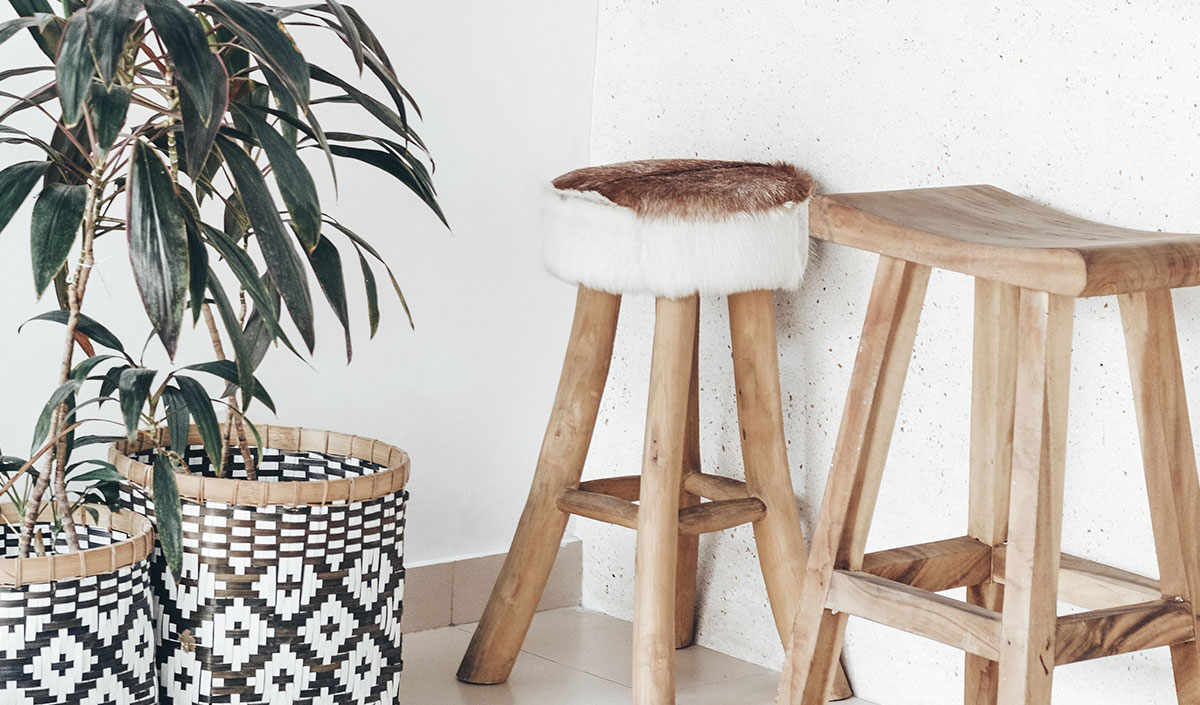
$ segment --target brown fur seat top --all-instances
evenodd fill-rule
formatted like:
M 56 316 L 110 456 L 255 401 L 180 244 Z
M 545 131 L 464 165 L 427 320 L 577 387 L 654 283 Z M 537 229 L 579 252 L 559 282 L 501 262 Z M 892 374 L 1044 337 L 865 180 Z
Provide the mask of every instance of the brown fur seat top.
M 642 217 L 723 218 L 739 213 L 755 213 L 806 200 L 813 192 L 814 182 L 809 174 L 790 164 L 779 162 L 773 164 L 693 159 L 654 159 L 583 168 L 567 173 L 552 181 L 556 189 L 597 193 L 618 206 L 629 208 Z

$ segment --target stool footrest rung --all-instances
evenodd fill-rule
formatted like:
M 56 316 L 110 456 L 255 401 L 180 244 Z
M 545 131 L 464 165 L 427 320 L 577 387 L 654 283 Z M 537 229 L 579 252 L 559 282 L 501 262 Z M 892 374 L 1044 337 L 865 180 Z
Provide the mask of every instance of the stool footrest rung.
M 767 512 L 765 504 L 757 498 L 742 498 L 707 502 L 679 509 L 679 532 L 685 534 L 698 534 L 719 531 L 761 519 Z M 638 521 L 638 504 L 615 495 L 580 489 L 569 488 L 561 490 L 555 504 L 559 510 L 572 514 L 626 527 L 636 529 Z M 580 486 L 596 486 L 586 482 Z
M 632 502 L 612 495 L 568 488 L 561 491 L 556 502 L 558 509 L 565 512 L 633 529 L 637 529 L 638 506 Z
M 581 482 L 579 487 L 579 491 L 609 495 L 627 501 L 637 501 L 640 496 L 640 487 L 641 477 L 637 475 L 603 478 Z
M 717 475 L 694 472 L 685 475 L 683 481 L 684 489 L 692 494 L 711 500 L 731 500 L 748 498 L 749 494 L 745 482 Z
M 1057 620 L 1055 664 L 1059 665 L 1187 642 L 1195 639 L 1195 619 L 1190 605 L 1185 601 L 1159 600 L 1062 616 Z
M 1101 609 L 1155 601 L 1162 598 L 1159 581 L 1107 565 L 1062 553 L 1060 560 L 1059 600 L 1087 609 Z M 1001 546 L 994 548 L 992 562 L 992 579 L 1001 585 L 1005 582 L 1006 548 Z
M 901 583 L 858 571 L 836 570 L 832 576 L 825 609 L 842 612 L 884 625 L 901 629 L 994 661 L 998 660 L 1001 634 L 1001 617 L 999 613 Z
M 955 538 L 875 552 L 864 556 L 861 571 L 931 592 L 937 592 L 984 582 L 991 577 L 992 547 L 972 537 L 964 536 Z

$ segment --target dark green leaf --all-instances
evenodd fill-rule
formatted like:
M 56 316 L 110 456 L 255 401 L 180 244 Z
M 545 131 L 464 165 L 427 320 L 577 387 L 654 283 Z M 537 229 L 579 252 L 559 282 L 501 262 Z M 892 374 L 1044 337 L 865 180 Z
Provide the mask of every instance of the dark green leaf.
M 59 406 L 71 399 L 82 385 L 84 380 L 68 380 L 55 391 L 44 406 L 36 423 L 30 455 L 36 454 L 48 436 L 53 411 Z M 67 406 L 73 407 L 73 403 Z
M 185 398 L 181 392 L 174 386 L 169 386 L 163 389 L 162 396 L 164 401 L 171 448 L 181 455 L 185 455 L 188 445 L 190 415 Z
M 218 279 L 210 271 L 209 280 L 209 290 L 230 338 L 234 351 L 234 359 L 236 363 L 238 372 L 238 383 L 244 393 L 244 406 L 249 406 L 250 396 L 255 392 L 255 382 L 246 344 L 242 336 L 241 324 L 230 303 Z
M 0 24 L 0 43 L 3 43 L 22 30 L 28 28 L 36 28 L 40 23 L 39 18 L 35 16 L 30 16 L 9 20 Z M 39 36 L 37 29 L 34 29 L 35 36 Z
M 17 101 L 0 113 L 0 122 L 16 113 L 45 103 L 58 96 L 56 81 L 52 81 L 22 96 L 0 91 L 0 96 L 11 98 Z
M 83 217 L 87 199 L 87 187 L 53 183 L 42 190 L 33 206 L 31 233 L 31 253 L 35 290 L 39 298 L 56 274 L 65 264 Z
M 181 101 L 185 95 L 193 113 L 202 125 L 215 127 L 212 117 L 216 114 L 218 123 L 223 112 L 227 85 L 223 66 L 217 67 L 218 61 L 209 45 L 204 26 L 196 16 L 177 0 L 143 0 L 148 17 L 156 33 L 161 39 L 175 69 L 175 74 L 181 85 Z M 203 158 L 192 154 L 192 159 L 197 163 L 203 163 Z
M 190 222 L 187 227 L 187 241 L 189 252 L 189 293 L 194 324 L 198 323 L 205 299 L 204 295 L 207 288 L 208 260 L 208 252 L 194 226 Z
M 198 10 L 207 11 L 216 10 L 213 14 L 253 53 L 268 67 L 275 71 L 285 83 L 299 105 L 306 106 L 309 99 L 309 77 L 307 64 L 280 20 L 261 9 L 236 0 L 209 0 L 209 4 L 198 6 Z
M 221 455 L 221 430 L 209 396 L 201 384 L 192 378 L 179 375 L 175 379 L 187 407 L 194 421 L 214 470 L 218 476 L 222 476 L 224 459 Z
M 361 76 L 364 62 L 364 54 L 362 42 L 359 32 L 351 16 L 338 0 L 325 0 L 330 11 L 337 19 L 345 36 L 343 38 L 347 45 L 351 50 Z
M 68 477 L 68 481 L 81 483 L 92 482 L 123 482 L 124 478 L 117 470 L 114 464 L 101 460 L 89 459 L 75 464 L 71 467 L 77 468 L 95 464 L 95 469 Z
M 336 75 L 314 64 L 310 64 L 309 69 L 312 79 L 324 83 L 342 88 L 351 99 L 363 107 L 373 116 L 387 127 L 400 136 L 407 139 L 410 133 L 405 117 Z
M 156 372 L 145 368 L 128 368 L 121 372 L 118 380 L 119 402 L 129 442 L 135 441 L 142 409 L 147 400 Z
M 13 164 L 0 171 L 0 232 L 5 228 L 16 211 L 28 196 L 33 187 L 45 172 L 50 162 L 40 161 L 27 161 Z
M 114 435 L 85 435 L 77 438 L 74 444 L 77 448 L 90 445 L 107 444 L 118 442 L 124 440 L 124 436 Z
M 216 80 L 208 102 L 212 105 L 213 114 L 207 119 L 202 116 L 189 91 L 181 90 L 179 94 L 183 127 L 187 173 L 194 176 L 200 173 L 212 151 L 213 145 L 222 123 L 221 118 L 225 111 L 228 103 L 228 83 L 223 64 L 213 56 L 209 61 L 211 71 Z
M 119 352 L 125 352 L 121 342 L 111 331 L 93 319 L 80 312 L 77 326 L 77 330 L 95 343 Z M 69 312 L 61 309 L 55 309 L 30 318 L 25 323 L 42 320 L 59 323 L 64 325 L 68 322 Z
M 240 110 L 267 156 L 284 202 L 291 217 L 294 230 L 306 252 L 311 253 L 317 246 L 320 236 L 320 208 L 317 191 L 312 176 L 292 146 L 254 111 Z
M 221 254 L 237 278 L 242 288 L 248 293 L 255 305 L 255 311 L 261 309 L 266 318 L 265 322 L 272 335 L 272 340 L 279 337 L 285 345 L 299 356 L 280 326 L 278 316 L 278 296 L 270 291 L 263 279 L 259 276 L 254 263 L 248 254 L 224 233 L 206 224 L 201 224 L 209 241 Z
M 51 17 L 53 20 L 40 28 L 30 28 L 30 32 L 41 51 L 50 59 L 55 59 L 55 51 L 61 39 L 63 19 L 52 16 L 53 11 L 47 0 L 9 0 L 10 4 L 20 17 L 31 17 L 38 14 Z
M 156 453 L 154 459 L 154 472 L 153 487 L 156 535 L 169 569 L 176 582 L 180 580 L 182 567 L 182 542 L 181 509 L 174 469 L 171 462 L 164 453 Z
M 375 248 L 368 242 L 356 233 L 331 218 L 326 217 L 325 222 L 347 236 L 359 248 L 364 249 L 385 267 L 396 294 L 405 312 L 411 327 L 415 328 L 413 318 L 405 297 L 391 268 Z
M 82 117 L 82 107 L 95 71 L 92 54 L 87 44 L 87 18 L 86 11 L 76 13 L 67 24 L 56 62 L 57 89 L 62 109 L 62 122 L 69 127 L 76 126 Z
M 220 360 L 202 363 L 198 363 L 186 366 L 180 369 L 201 371 L 218 377 L 241 388 L 241 381 L 239 377 L 239 367 L 235 362 L 227 360 Z M 253 398 L 258 399 L 272 412 L 276 412 L 274 402 L 258 380 L 254 378 L 254 387 Z
M 330 240 L 322 236 L 318 245 L 309 256 L 310 263 L 320 286 L 339 321 L 344 328 L 347 359 L 348 364 L 352 358 L 352 345 L 349 316 L 344 277 L 340 253 Z
M 135 144 L 131 160 L 127 230 L 134 275 L 149 319 L 169 355 L 174 356 L 188 291 L 189 261 L 187 237 L 181 203 L 166 168 L 155 152 L 142 141 Z
M 108 360 L 116 359 L 120 359 L 119 356 L 111 355 L 96 355 L 89 357 L 77 364 L 71 373 L 71 378 L 78 380 L 85 380 L 95 367 Z
M 114 84 L 107 88 L 100 82 L 92 82 L 91 87 L 90 110 L 97 141 L 106 154 L 125 123 L 131 97 L 131 90 L 119 84 Z
M 105 85 L 111 85 L 115 78 L 118 65 L 127 40 L 136 22 L 136 16 L 140 12 L 142 4 L 141 0 L 91 0 L 86 12 L 88 43 L 96 69 Z
M 109 369 L 105 374 L 101 385 L 100 394 L 100 398 L 109 397 L 117 390 L 120 376 L 124 371 L 130 367 L 129 365 L 120 365 Z
M 380 318 L 378 300 L 377 287 L 374 275 L 367 261 L 360 252 L 358 255 L 364 280 L 367 298 L 368 313 L 371 337 L 373 338 L 377 331 Z
M 424 201 L 427 206 L 431 209 L 443 224 L 449 227 L 446 218 L 435 197 L 428 193 L 414 173 L 410 164 L 389 151 L 371 150 L 334 144 L 329 147 L 333 154 L 358 160 L 376 167 L 390 174 L 403 183 Z
M 280 218 L 271 194 L 258 168 L 245 152 L 229 139 L 220 137 L 220 146 L 246 208 L 268 268 L 278 287 L 291 317 L 311 353 L 315 343 L 311 294 L 300 258 Z

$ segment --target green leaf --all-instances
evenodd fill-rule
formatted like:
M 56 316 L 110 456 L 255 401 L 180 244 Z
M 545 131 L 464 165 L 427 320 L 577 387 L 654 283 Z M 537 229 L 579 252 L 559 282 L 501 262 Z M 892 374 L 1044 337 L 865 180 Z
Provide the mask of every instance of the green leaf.
M 40 23 L 39 18 L 35 16 L 29 16 L 9 20 L 0 24 L 0 43 L 3 43 L 18 33 L 23 29 L 30 28 L 36 28 Z M 33 29 L 35 36 L 39 36 L 37 30 Z
M 311 294 L 301 260 L 280 218 L 271 194 L 258 168 L 246 153 L 228 138 L 219 137 L 220 147 L 231 172 L 253 226 L 267 267 L 280 291 L 284 302 L 309 351 L 313 350 L 315 343 Z
M 178 0 L 142 0 L 151 24 L 163 43 L 175 69 L 175 74 L 180 84 L 182 101 L 184 96 L 201 125 L 215 127 L 224 111 L 227 81 L 223 66 L 214 66 L 221 63 L 213 53 L 201 21 Z M 203 163 L 203 159 L 189 151 L 190 159 L 197 164 Z
M 217 11 L 212 13 L 267 67 L 275 71 L 284 82 L 299 105 L 306 106 L 309 99 L 309 77 L 307 64 L 292 38 L 279 19 L 264 10 L 236 0 L 209 0 L 209 4 L 196 7 L 201 11 L 211 12 L 214 7 Z
M 443 224 L 449 227 L 447 220 L 435 197 L 427 192 L 414 173 L 410 164 L 389 151 L 372 150 L 335 144 L 329 146 L 333 154 L 358 160 L 376 167 L 390 174 L 404 184 L 424 201 L 427 206 L 431 209 Z
M 405 312 L 411 328 L 415 328 L 413 318 L 405 297 L 391 268 L 376 249 L 367 241 L 353 231 L 329 217 L 325 217 L 325 222 L 344 234 L 359 248 L 364 249 L 372 255 L 378 262 L 384 266 L 392 284 L 395 292 Z
M 107 88 L 101 82 L 92 82 L 89 106 L 97 141 L 103 152 L 107 153 L 125 123 L 131 98 L 131 90 L 119 84 L 114 84 Z
M 77 438 L 74 445 L 78 448 L 90 445 L 108 444 L 124 440 L 124 436 L 116 435 L 85 435 Z
M 377 331 L 380 317 L 379 311 L 377 287 L 374 275 L 366 259 L 360 252 L 358 255 L 364 280 L 367 298 L 368 314 L 371 337 L 373 338 Z
M 209 277 L 209 289 L 228 334 L 234 350 L 234 358 L 238 371 L 238 383 L 244 393 L 244 405 L 249 406 L 249 395 L 253 395 L 255 390 L 255 382 L 246 344 L 242 336 L 241 324 L 233 310 L 228 298 L 216 276 L 210 272 Z
M 36 454 L 48 437 L 52 413 L 57 407 L 71 399 L 83 384 L 83 380 L 68 380 L 55 391 L 44 406 L 36 423 L 30 454 Z M 73 403 L 67 406 L 73 407 Z
M 55 51 L 61 39 L 63 19 L 52 16 L 53 12 L 47 0 L 9 0 L 10 4 L 20 17 L 32 17 L 36 15 L 49 16 L 52 20 L 39 28 L 30 28 L 30 32 L 41 51 L 50 59 L 55 59 Z
M 0 121 L 3 121 L 9 117 L 21 111 L 41 105 L 58 96 L 56 81 L 52 81 L 20 97 L 7 92 L 0 91 L 0 96 L 15 99 L 14 103 L 0 113 Z
M 99 395 L 102 398 L 110 397 L 113 392 L 117 390 L 120 376 L 126 369 L 129 369 L 130 365 L 119 365 L 109 369 L 105 374 L 103 378 Z
M 190 222 L 187 227 L 187 243 L 189 251 L 189 294 L 194 325 L 199 321 L 205 299 L 205 292 L 207 288 L 208 264 L 208 252 L 195 227 Z
M 223 464 L 224 460 L 221 456 L 221 430 L 209 396 L 202 385 L 192 378 L 178 375 L 175 380 L 198 430 L 207 454 L 217 475 L 223 477 Z
M 144 368 L 136 367 L 123 370 L 118 379 L 119 402 L 126 429 L 128 440 L 132 442 L 136 439 L 139 422 L 142 409 L 149 395 L 156 371 Z
M 87 14 L 84 10 L 73 15 L 66 27 L 56 62 L 57 89 L 62 109 L 62 122 L 69 127 L 76 126 L 82 117 L 82 107 L 87 94 L 95 68 L 92 55 L 87 42 Z
M 127 40 L 136 23 L 136 18 L 141 9 L 142 0 L 91 0 L 86 11 L 88 42 L 94 63 L 105 86 L 111 86 L 115 78 L 118 65 Z
M 209 373 L 241 388 L 241 383 L 238 366 L 235 362 L 227 360 L 219 360 L 184 366 L 182 370 L 192 370 Z M 276 409 L 272 399 L 258 380 L 254 377 L 254 387 L 253 398 L 257 399 L 274 413 Z
M 382 103 L 336 75 L 314 64 L 309 64 L 309 71 L 313 80 L 342 88 L 350 99 L 359 104 L 384 125 L 403 138 L 409 138 L 410 132 L 406 118 Z
M 357 28 L 351 16 L 338 0 L 325 0 L 330 11 L 337 19 L 345 36 L 344 40 L 352 52 L 357 67 L 361 75 L 364 63 L 364 52 L 361 38 Z
M 119 339 L 106 327 L 84 314 L 80 313 L 77 327 L 78 331 L 89 338 L 93 342 L 123 354 L 125 350 Z M 67 310 L 55 309 L 30 318 L 18 328 L 18 332 L 29 322 L 44 320 L 66 325 L 70 314 Z
M 214 142 L 222 124 L 221 117 L 225 112 L 228 101 L 228 84 L 224 74 L 225 69 L 222 63 L 214 58 L 212 62 L 212 72 L 221 78 L 215 86 L 214 92 L 210 97 L 214 112 L 213 116 L 207 120 L 200 115 L 190 93 L 185 91 L 179 93 L 185 151 L 185 165 L 187 173 L 194 176 L 200 174 L 211 153 Z
M 111 355 L 95 355 L 85 359 L 76 365 L 71 373 L 71 378 L 82 381 L 87 379 L 89 374 L 100 364 L 108 360 L 116 359 L 120 359 L 119 356 Z
M 182 545 L 181 508 L 176 481 L 174 468 L 165 454 L 157 453 L 154 458 L 153 487 L 156 535 L 169 569 L 176 582 L 180 580 L 182 565 Z
M 72 475 L 67 478 L 69 482 L 77 482 L 81 483 L 92 482 L 124 482 L 125 478 L 121 475 L 113 464 L 102 460 L 90 459 L 72 465 L 73 469 L 96 464 L 96 468 L 82 474 Z
M 56 274 L 64 265 L 76 238 L 76 234 L 82 221 L 87 199 L 87 187 L 82 185 L 74 186 L 54 182 L 41 191 L 33 207 L 31 233 L 31 253 L 35 290 L 39 298 Z
M 181 455 L 185 454 L 188 445 L 190 413 L 184 396 L 175 386 L 169 386 L 163 389 L 162 396 L 166 410 L 166 418 L 171 444 L 171 448 Z
M 134 274 L 148 317 L 169 355 L 174 356 L 188 291 L 189 271 L 189 249 L 181 204 L 169 175 L 161 160 L 149 146 L 139 140 L 135 145 L 131 159 L 128 226 L 128 237 Z
M 266 154 L 285 204 L 290 215 L 295 232 L 306 252 L 312 253 L 320 240 L 321 214 L 317 190 L 311 175 L 294 148 L 254 111 L 239 110 Z
M 0 233 L 4 229 L 20 206 L 28 196 L 33 187 L 45 172 L 50 163 L 43 161 L 27 161 L 13 164 L 0 171 Z
M 309 261 L 320 286 L 339 321 L 344 328 L 347 359 L 348 365 L 352 358 L 352 345 L 349 316 L 344 277 L 340 253 L 330 240 L 322 236 L 318 245 L 309 256 Z

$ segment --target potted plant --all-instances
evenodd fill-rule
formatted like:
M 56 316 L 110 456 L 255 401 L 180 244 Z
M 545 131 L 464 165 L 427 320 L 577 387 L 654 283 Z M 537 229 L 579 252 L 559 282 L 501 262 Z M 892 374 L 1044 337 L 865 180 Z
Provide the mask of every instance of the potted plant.
M 0 25 L 0 42 L 28 33 L 53 66 L 10 67 L 0 72 L 0 82 L 53 72 L 29 92 L 0 91 L 11 103 L 0 115 L 0 142 L 22 144 L 39 156 L 0 168 L 0 230 L 37 187 L 30 233 L 33 277 L 38 295 L 54 286 L 59 308 L 36 317 L 66 326 L 59 381 L 38 421 L 30 457 L 0 464 L 0 493 L 11 500 L 5 558 L 52 561 L 37 577 L 50 594 L 62 593 L 59 567 L 86 563 L 94 526 L 107 524 L 114 539 L 146 543 L 125 503 L 153 519 L 159 536 L 148 580 L 153 586 L 160 702 L 305 702 L 314 697 L 367 703 L 395 693 L 399 671 L 403 517 L 408 460 L 402 450 L 358 436 L 254 425 L 247 416 L 253 403 L 275 410 L 254 372 L 273 344 L 301 356 L 316 340 L 310 277 L 315 280 L 343 330 L 348 360 L 351 356 L 350 311 L 342 253 L 355 252 L 372 336 L 380 320 L 375 264 L 383 266 L 407 314 L 399 285 L 371 242 L 324 212 L 304 152 L 311 150 L 332 171 L 337 160 L 361 161 L 395 178 L 443 219 L 426 165 L 427 155 L 407 116 L 419 113 L 376 35 L 355 10 L 334 0 L 287 8 L 224 0 L 186 5 L 177 0 L 65 0 L 59 14 L 44 0 L 9 0 L 18 17 Z M 98 238 L 123 236 L 149 326 L 172 363 L 155 365 L 82 310 Z M 287 29 L 290 24 L 323 28 L 346 45 L 360 73 L 377 80 L 382 100 L 303 57 Z M 359 106 L 386 136 L 326 130 L 316 115 L 326 104 Z M 216 359 L 188 364 L 173 359 L 186 320 L 210 338 Z M 121 435 L 84 434 L 84 425 L 115 422 L 94 412 L 111 399 L 120 413 Z M 49 123 L 45 135 L 22 129 L 13 121 L 37 113 Z M 134 660 L 146 650 L 111 649 L 97 658 Z M 78 457 L 98 443 L 111 443 L 107 460 Z M 22 567 L 16 581 L 27 585 L 30 573 Z M 0 560 L 0 585 L 9 570 Z

